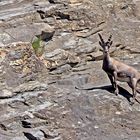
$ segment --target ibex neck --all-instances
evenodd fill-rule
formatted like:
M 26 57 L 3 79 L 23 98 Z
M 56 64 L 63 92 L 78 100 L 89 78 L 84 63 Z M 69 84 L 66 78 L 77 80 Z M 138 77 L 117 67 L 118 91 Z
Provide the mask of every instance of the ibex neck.
M 107 53 L 104 53 L 104 61 L 109 61 L 110 60 L 110 56 L 108 51 Z
M 112 63 L 111 58 L 108 52 L 106 53 L 104 53 L 103 64 L 102 68 L 103 68 L 104 71 L 109 72 L 111 73 L 112 71 Z

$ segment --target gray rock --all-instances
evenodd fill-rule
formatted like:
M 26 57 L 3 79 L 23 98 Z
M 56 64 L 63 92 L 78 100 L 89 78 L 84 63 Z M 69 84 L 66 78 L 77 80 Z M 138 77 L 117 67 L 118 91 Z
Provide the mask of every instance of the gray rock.
M 47 84 L 38 82 L 39 81 L 31 81 L 28 83 L 24 83 L 13 89 L 13 92 L 16 93 L 25 92 L 36 91 L 47 90 L 48 87 Z
M 28 140 L 26 138 L 22 136 L 18 136 L 18 137 L 13 138 L 10 140 Z
M 53 52 L 50 53 L 47 53 L 45 54 L 46 59 L 49 59 L 49 58 L 54 61 L 58 59 L 61 59 L 61 55 L 62 55 L 62 53 L 64 53 L 64 50 L 61 49 L 56 49 L 56 50 L 54 50 Z M 55 57 L 55 58 L 54 57 Z M 52 59 L 51 58 L 52 58 Z M 54 58 L 54 59 L 53 59 Z
M 60 66 L 67 64 L 74 65 L 72 64 L 76 64 L 80 62 L 80 58 L 75 55 L 75 53 L 71 53 L 62 49 L 56 49 L 50 53 L 46 53 L 45 55 L 45 59 L 49 61 L 50 65 L 49 69 L 55 69 Z
M 132 107 L 128 104 L 132 96 L 132 92 L 125 83 L 120 83 L 119 96 L 115 96 L 109 80 L 102 69 L 102 62 L 103 54 L 98 42 L 99 40 L 98 35 L 99 31 L 106 40 L 111 33 L 113 36 L 113 45 L 110 52 L 112 57 L 140 69 L 140 58 L 139 54 L 140 34 L 139 30 L 140 24 L 140 13 L 138 0 L 109 0 L 110 1 L 102 0 L 99 1 L 95 0 L 90 1 L 80 0 L 26 0 L 0 0 L 0 84 L 1 98 L 8 98 L 6 99 L 0 99 L 0 140 L 7 140 L 16 139 L 25 140 L 29 139 L 40 140 L 48 139 L 59 140 L 63 139 L 82 140 L 96 140 L 140 139 L 140 127 L 139 122 L 140 114 L 139 95 L 137 95 L 137 101 Z M 18 40 L 31 42 L 34 36 L 40 37 L 44 42 L 44 53 L 40 56 L 36 56 L 34 51 L 31 46 L 31 43 L 17 42 Z
M 70 39 L 65 42 L 64 43 L 63 47 L 61 47 L 65 50 L 68 50 L 77 48 L 77 39 L 76 41 L 75 37 L 70 37 L 72 38 L 68 38 Z
M 70 86 L 74 86 L 74 87 L 83 85 L 87 83 L 88 81 L 88 79 L 89 77 L 85 75 L 86 76 L 76 76 L 72 78 L 61 80 L 60 80 L 56 83 L 59 85 Z
M 72 68 L 69 64 L 65 64 L 65 65 L 59 67 L 55 69 L 51 72 L 48 73 L 55 75 L 53 74 L 62 74 L 70 71 Z
M 40 126 L 48 124 L 47 123 L 47 121 L 46 120 L 42 120 L 37 118 L 38 119 L 35 119 L 31 118 L 33 119 L 28 119 L 27 121 L 27 119 L 22 121 L 22 126 L 25 128 L 35 128 Z
M 0 32 L 0 41 L 1 45 L 0 46 L 4 46 L 3 45 L 10 42 L 11 41 L 15 41 L 15 39 L 7 33 L 3 32 Z
M 24 132 L 24 134 L 27 139 L 38 140 L 43 140 L 44 139 L 44 135 L 43 132 L 39 131 L 33 131 L 29 132 Z
M 59 133 L 56 131 L 55 130 L 53 131 L 52 132 L 46 129 L 44 130 L 41 129 L 41 130 L 44 134 L 45 138 L 51 139 L 55 139 L 53 140 L 57 139 L 55 140 L 60 139 Z
M 78 43 L 78 45 L 79 47 L 74 51 L 78 54 L 85 54 L 94 52 L 96 50 L 96 46 L 90 41 L 85 39 L 80 39 Z
M 0 98 L 3 99 L 4 98 L 8 98 L 13 96 L 14 94 L 13 95 L 12 91 L 5 89 L 4 88 L 1 92 Z
M 54 32 L 53 28 L 51 27 L 46 23 L 33 23 L 35 24 L 22 25 L 15 28 L 13 28 L 5 29 L 4 32 L 8 34 L 10 36 L 8 41 L 7 39 L 3 41 L 5 41 L 6 42 L 2 42 L 6 44 L 9 43 L 13 42 L 13 40 L 16 41 L 31 42 L 32 38 L 37 35 L 39 38 L 41 35 L 41 39 L 46 40 L 50 39 L 53 36 Z

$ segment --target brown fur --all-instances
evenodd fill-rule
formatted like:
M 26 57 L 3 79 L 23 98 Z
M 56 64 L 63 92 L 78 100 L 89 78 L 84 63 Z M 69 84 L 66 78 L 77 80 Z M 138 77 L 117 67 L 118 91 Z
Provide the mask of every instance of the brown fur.
M 133 99 L 134 101 L 136 97 L 136 93 L 137 91 L 139 92 L 137 88 L 137 86 L 140 81 L 140 73 L 134 68 L 125 64 L 110 57 L 109 50 L 110 46 L 111 48 L 112 43 L 111 38 L 113 36 L 110 36 L 107 42 L 105 42 L 100 34 L 99 35 L 100 39 L 99 43 L 100 45 L 103 49 L 104 56 L 103 61 L 103 65 L 102 67 L 103 69 L 107 74 L 110 80 L 112 85 L 115 90 L 114 91 L 117 96 L 118 94 L 118 86 L 117 81 L 126 82 L 127 82 L 130 87 L 131 87 L 133 94 Z M 130 102 L 133 103 L 135 102 Z

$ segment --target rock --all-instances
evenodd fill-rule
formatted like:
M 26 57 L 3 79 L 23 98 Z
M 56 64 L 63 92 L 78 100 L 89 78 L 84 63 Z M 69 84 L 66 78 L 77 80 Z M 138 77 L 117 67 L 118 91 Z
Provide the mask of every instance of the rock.
M 51 72 L 48 73 L 52 74 L 62 74 L 70 71 L 72 68 L 69 64 L 66 64 L 57 68 Z
M 4 98 L 8 98 L 13 96 L 13 95 L 12 91 L 5 89 L 4 88 L 1 92 L 0 98 L 3 99 Z
M 84 1 L 82 0 L 69 0 L 71 4 L 82 3 Z
M 113 44 L 110 51 L 111 57 L 140 69 L 140 58 L 139 53 L 140 37 L 140 33 L 139 29 L 140 25 L 139 17 L 140 13 L 138 0 L 108 0 L 94 0 L 90 1 L 84 0 L 20 0 L 0 0 L 0 92 L 0 114 L 1 118 L 0 123 L 0 139 L 5 140 L 40 140 L 49 139 L 58 140 L 62 139 L 79 140 L 86 140 L 99 139 L 103 140 L 134 139 L 140 139 L 140 127 L 139 123 L 140 113 L 140 106 L 139 105 L 140 97 L 138 93 L 137 100 L 133 106 L 130 106 L 129 102 L 132 96 L 132 92 L 129 88 L 126 83 L 119 83 L 119 95 L 115 96 L 109 80 L 106 74 L 102 69 L 102 62 L 103 54 L 98 42 L 99 40 L 98 33 L 101 33 L 104 39 L 107 40 L 109 35 L 112 34 Z M 39 55 L 37 55 L 31 44 L 31 39 L 38 37 L 42 39 L 41 44 L 43 49 L 39 51 Z
M 4 46 L 3 45 L 10 42 L 11 41 L 15 41 L 15 39 L 7 33 L 2 31 L 1 33 L 0 31 L 0 41 L 1 45 L 0 46 Z
M 20 93 L 28 92 L 39 91 L 47 90 L 48 86 L 47 88 L 47 84 L 38 82 L 39 81 L 30 81 L 29 83 L 25 83 L 21 84 L 13 89 L 9 88 L 5 89 L 4 88 L 1 92 L 0 98 L 3 99 L 7 98 L 11 98 L 16 95 Z
M 37 35 L 39 34 L 35 35 L 42 40 L 45 41 L 50 41 L 48 40 L 52 39 L 53 35 L 54 35 L 55 31 L 49 31 L 51 32 L 47 31 L 42 31 L 41 34 Z
M 5 40 L 6 41 L 2 43 L 7 44 L 13 42 L 13 40 L 15 41 L 30 42 L 31 42 L 32 38 L 35 36 L 41 37 L 42 40 L 47 40 L 51 39 L 54 33 L 54 32 L 53 28 L 49 26 L 49 25 L 45 23 L 46 24 L 42 23 L 33 23 L 35 24 L 22 25 L 15 28 L 12 28 L 6 29 L 3 31 L 9 35 L 9 39 L 7 41 Z
M 60 138 L 58 133 L 54 131 L 54 132 L 51 132 L 49 130 L 46 130 L 46 129 L 45 130 L 41 130 L 44 133 L 45 138 L 48 138 L 48 139 L 55 139 L 56 138 L 57 139 L 58 138 L 59 139 Z M 59 138 L 58 137 L 59 137 Z
M 74 33 L 76 34 L 76 36 L 84 38 L 88 37 L 97 33 L 101 31 L 105 28 L 106 25 L 102 24 L 104 25 L 101 24 L 101 26 L 94 28 L 92 30 L 84 32 L 85 31 L 79 32 Z M 102 23 L 104 23 L 103 21 Z
M 30 119 L 26 120 L 23 120 L 22 122 L 22 126 L 25 128 L 34 128 L 39 127 L 48 123 L 47 122 L 46 120 L 42 120 L 37 118 L 38 119 L 35 119 L 31 118 L 33 119 L 28 120 Z
M 22 136 L 23 137 L 20 136 L 18 137 L 13 138 L 10 140 L 28 140 L 26 138 Z
M 85 39 L 80 39 L 78 43 L 78 46 L 80 46 L 76 49 L 75 50 L 76 53 L 79 54 L 86 54 L 94 52 L 96 49 L 96 47 L 92 42 Z
M 44 134 L 40 131 L 33 131 L 31 132 L 24 132 L 24 135 L 27 139 L 32 140 L 43 140 L 44 138 Z
M 140 19 L 140 10 L 138 9 L 140 9 L 139 5 L 140 7 L 140 2 L 136 0 L 134 0 L 135 7 L 135 11 L 134 9 L 136 17 L 139 19 Z
M 61 49 L 58 49 L 54 50 L 54 51 L 50 53 L 46 53 L 45 55 L 45 59 L 49 61 L 50 65 L 49 69 L 54 69 L 65 64 L 70 64 L 70 65 L 79 63 L 80 61 L 79 57 L 75 56 L 75 54 L 71 53 L 70 53 L 67 51 Z
M 45 54 L 46 58 L 46 59 L 50 59 L 54 61 L 61 58 L 55 56 L 58 56 L 65 52 L 66 51 L 64 51 L 61 49 L 55 49 L 57 50 L 52 51 L 54 52 L 48 53 Z M 55 59 L 51 59 L 55 57 L 56 57 Z
M 88 60 L 92 60 L 96 61 L 103 60 L 103 52 L 99 51 L 96 52 L 92 55 L 90 56 L 89 54 L 90 59 L 89 57 Z
M 69 50 L 77 48 L 77 43 L 78 41 L 76 40 L 79 40 L 74 38 L 76 37 L 70 37 L 69 39 L 64 42 L 62 49 L 67 50 Z
M 86 84 L 88 82 L 88 78 L 90 78 L 86 75 L 81 77 L 77 76 L 76 76 L 72 78 L 61 80 L 57 81 L 57 83 L 60 87 L 62 85 L 65 86 L 74 86 L 74 87 Z
M 58 0 L 49 0 L 49 2 L 54 4 L 58 4 L 66 2 L 65 0 L 60 1 Z
M 128 50 L 130 54 L 140 54 L 140 50 L 137 48 L 133 48 L 127 47 L 126 50 Z
M 9 86 L 12 84 L 13 85 L 17 85 L 17 82 L 19 85 L 20 81 L 22 84 L 22 80 L 25 78 L 28 82 L 28 80 L 34 79 L 35 74 L 42 70 L 43 63 L 36 57 L 32 48 L 30 44 L 29 43 L 25 43 L 19 42 L 21 43 L 10 44 L 12 45 L 5 46 L 5 51 L 2 51 L 7 53 L 4 55 L 3 56 L 3 61 L 1 62 L 3 67 L 3 74 L 2 74 L 6 81 Z
M 16 93 L 26 92 L 35 91 L 47 90 L 48 86 L 47 88 L 47 84 L 38 82 L 39 81 L 31 81 L 27 83 L 24 83 L 15 88 L 14 88 L 13 92 Z

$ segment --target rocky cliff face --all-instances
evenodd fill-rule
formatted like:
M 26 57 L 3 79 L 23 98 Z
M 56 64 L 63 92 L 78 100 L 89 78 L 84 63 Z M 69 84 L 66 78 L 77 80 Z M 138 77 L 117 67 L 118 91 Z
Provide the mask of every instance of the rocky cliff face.
M 0 92 L 0 140 L 90 140 L 109 140 L 128 139 L 133 140 L 140 139 L 140 105 L 138 101 L 131 107 L 129 103 L 132 96 L 131 91 L 125 83 L 120 83 L 120 93 L 118 97 L 114 95 L 108 79 L 106 75 L 102 70 L 102 51 L 98 44 L 98 34 L 99 32 L 107 39 L 111 33 L 113 36 L 113 45 L 111 49 L 111 56 L 124 62 L 140 70 L 140 0 L 60 0 L 0 0 Z M 41 40 L 41 51 L 33 49 L 31 42 L 38 36 Z M 136 100 L 140 101 L 140 96 L 138 95 Z M 74 88 L 79 86 L 81 89 Z M 83 88 L 88 90 L 82 90 Z

